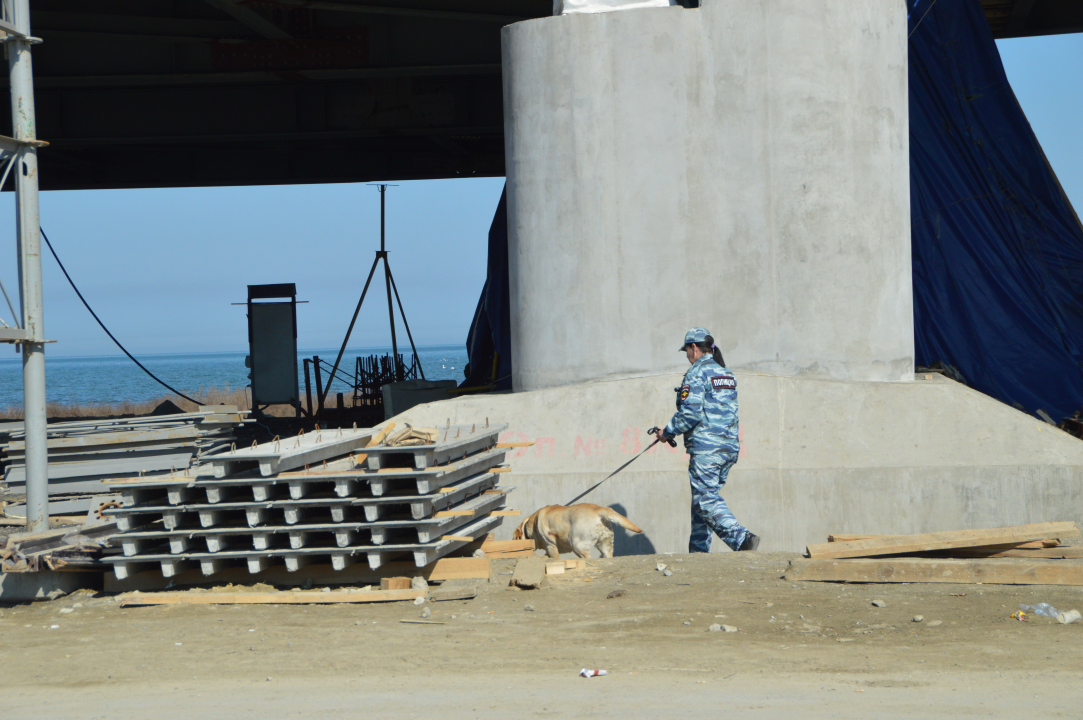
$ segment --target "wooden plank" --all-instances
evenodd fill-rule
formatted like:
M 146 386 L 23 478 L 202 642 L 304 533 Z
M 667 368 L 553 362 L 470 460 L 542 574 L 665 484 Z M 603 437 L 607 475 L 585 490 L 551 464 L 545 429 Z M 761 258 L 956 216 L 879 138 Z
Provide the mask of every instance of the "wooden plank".
M 521 512 L 517 510 L 497 510 L 491 512 L 490 515 L 495 516 L 517 516 L 521 515 Z
M 105 479 L 100 482 L 106 485 L 136 485 L 145 484 L 155 487 L 163 486 L 169 484 L 184 484 L 192 482 L 201 478 L 177 475 L 173 477 L 143 477 L 123 479 Z
M 1080 532 L 1073 522 L 1052 522 L 1001 528 L 951 531 L 912 535 L 896 536 L 809 545 L 807 551 L 810 558 L 815 559 L 849 558 L 911 553 L 946 549 L 992 545 L 1015 544 L 1056 537 L 1078 537 Z
M 123 607 L 158 605 L 248 604 L 326 604 L 410 601 L 426 596 L 427 590 L 382 590 L 363 592 L 336 592 L 326 593 L 317 591 L 254 593 L 186 593 L 182 594 L 162 593 L 138 593 L 122 596 L 119 605 Z
M 892 537 L 888 535 L 864 534 L 828 534 L 828 542 L 847 542 L 851 541 L 871 539 L 875 538 Z
M 389 433 L 395 428 L 396 424 L 394 421 L 388 421 L 386 425 L 378 432 L 374 435 L 366 446 L 366 447 L 371 448 L 375 447 L 385 440 Z
M 497 467 L 489 470 L 489 472 L 498 473 L 505 473 L 513 471 L 510 467 Z
M 411 571 L 414 575 L 420 575 L 431 581 L 441 581 L 455 579 L 488 579 L 491 575 L 491 562 L 486 558 L 460 557 L 456 558 L 448 557 L 437 560 L 436 562 L 422 568 L 413 567 Z M 387 567 L 399 566 L 399 563 L 389 563 Z M 403 565 L 412 565 L 412 563 L 400 563 Z
M 541 587 L 546 571 L 546 563 L 544 559 L 540 557 L 527 557 L 519 560 L 516 564 L 511 581 L 512 585 L 525 589 Z
M 1061 542 L 1060 539 L 1053 538 L 1021 543 L 1013 543 L 1001 545 L 985 546 L 983 548 L 1012 549 L 1048 548 L 1060 546 Z M 832 534 L 828 536 L 828 543 L 839 542 L 846 542 L 870 539 L 879 539 L 893 537 L 907 537 L 905 536 L 879 535 L 868 535 Z
M 498 448 L 518 448 L 531 447 L 535 445 L 534 440 L 529 442 L 510 442 L 498 443 L 493 447 Z
M 1061 540 L 1054 538 L 1022 543 L 1015 543 L 983 546 L 972 548 L 976 550 L 986 550 L 990 551 L 997 550 L 1026 549 L 1037 549 L 1057 547 L 1061 544 Z
M 821 559 L 792 561 L 784 577 L 788 580 L 867 583 L 926 583 L 1048 585 L 1083 585 L 1083 565 L 1051 562 L 980 561 L 958 560 L 933 560 L 906 558 L 886 559 Z
M 473 542 L 475 538 L 469 536 L 445 535 L 441 537 L 441 540 L 448 541 L 458 541 Z
M 446 510 L 435 513 L 433 517 L 439 518 L 442 517 L 474 516 L 475 512 L 470 510 Z
M 502 541 L 494 540 L 486 540 L 480 548 L 487 552 L 517 551 L 524 550 L 533 550 L 535 546 L 533 539 L 524 539 L 520 540 L 506 540 Z
M 1049 548 L 1022 549 L 1018 548 L 999 549 L 995 548 L 966 548 L 951 550 L 937 551 L 929 554 L 944 557 L 1009 557 L 1059 559 L 1076 558 L 1083 558 L 1083 547 L 1053 547 Z
M 411 578 L 407 577 L 392 577 L 388 578 L 381 578 L 380 585 L 381 590 L 404 590 L 411 589 Z
M 526 557 L 531 557 L 535 555 L 535 550 L 505 551 L 484 551 L 486 558 L 497 559 L 506 559 Z
M 545 567 L 545 571 L 546 575 L 557 575 L 564 574 L 566 569 L 563 561 L 557 560 L 559 561 L 554 561 L 546 562 Z

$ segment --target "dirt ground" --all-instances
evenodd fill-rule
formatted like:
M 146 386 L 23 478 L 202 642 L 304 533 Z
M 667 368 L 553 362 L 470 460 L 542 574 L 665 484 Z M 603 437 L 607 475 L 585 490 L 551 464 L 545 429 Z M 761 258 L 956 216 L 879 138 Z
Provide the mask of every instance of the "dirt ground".
M 496 561 L 493 581 L 458 581 L 479 586 L 476 599 L 427 604 L 437 625 L 400 623 L 419 618 L 424 609 L 405 602 L 338 606 L 178 606 L 119 608 L 112 596 L 79 593 L 52 601 L 3 607 L 0 613 L 1 718 L 260 718 L 373 717 L 418 718 L 616 717 L 857 718 L 934 717 L 959 718 L 1083 718 L 1083 623 L 1065 626 L 1039 616 L 1023 624 L 1008 617 L 1020 603 L 1048 602 L 1061 610 L 1083 609 L 1083 588 L 928 584 L 866 585 L 790 582 L 782 579 L 790 553 L 728 553 L 719 555 L 652 555 L 590 561 L 589 569 L 548 577 L 542 590 L 508 589 L 513 560 Z M 581 668 L 604 668 L 610 675 L 586 680 L 577 676 Z M 713 622 L 737 627 L 737 632 L 710 632 Z M 673 569 L 668 578 L 654 568 L 659 561 Z

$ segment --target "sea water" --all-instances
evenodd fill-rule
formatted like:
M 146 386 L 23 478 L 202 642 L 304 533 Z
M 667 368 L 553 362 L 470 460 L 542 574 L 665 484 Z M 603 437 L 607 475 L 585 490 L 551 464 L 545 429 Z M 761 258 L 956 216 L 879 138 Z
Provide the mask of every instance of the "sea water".
M 46 392 L 48 401 L 68 404 L 117 403 L 125 401 L 142 402 L 171 394 L 124 355 L 73 357 L 51 356 L 46 352 Z M 246 352 L 220 352 L 216 353 L 155 354 L 137 356 L 138 360 L 164 382 L 185 394 L 192 394 L 204 389 L 235 390 L 249 386 L 248 370 L 245 366 Z M 463 381 L 467 358 L 465 346 L 429 346 L 418 348 L 418 356 L 427 379 Z M 13 353 L 0 357 L 0 408 L 23 403 L 21 357 Z M 348 348 L 344 353 L 338 377 L 353 377 L 356 357 L 390 354 L 391 348 Z M 304 396 L 303 358 L 320 357 L 321 363 L 333 364 L 339 349 L 305 349 L 298 352 L 299 391 Z M 336 379 L 328 396 L 333 404 L 333 393 L 350 390 L 344 381 Z M 323 378 L 327 377 L 330 369 L 324 365 Z M 408 364 L 412 358 L 411 354 L 403 353 Z M 316 393 L 314 377 L 311 392 Z

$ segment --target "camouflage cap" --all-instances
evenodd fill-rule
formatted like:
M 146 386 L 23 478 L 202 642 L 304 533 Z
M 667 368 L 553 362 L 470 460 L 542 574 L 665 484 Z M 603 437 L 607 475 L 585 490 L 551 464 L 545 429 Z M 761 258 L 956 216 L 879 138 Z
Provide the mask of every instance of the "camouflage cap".
M 689 330 L 686 334 L 684 339 L 684 343 L 678 350 L 684 352 L 686 346 L 691 343 L 700 343 L 705 342 L 706 338 L 712 334 L 709 331 L 701 327 L 696 327 Z

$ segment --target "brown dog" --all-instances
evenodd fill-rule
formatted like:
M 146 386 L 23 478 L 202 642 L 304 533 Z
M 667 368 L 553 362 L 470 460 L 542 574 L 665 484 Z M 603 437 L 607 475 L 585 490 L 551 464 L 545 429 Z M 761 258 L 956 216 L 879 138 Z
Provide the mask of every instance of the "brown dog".
M 513 533 L 513 539 L 534 539 L 536 549 L 545 549 L 549 558 L 557 558 L 563 553 L 573 552 L 580 558 L 589 558 L 591 547 L 597 547 L 603 557 L 613 557 L 613 536 L 612 522 L 634 533 L 643 533 L 641 529 L 612 509 L 588 503 L 569 506 L 550 505 L 542 508 L 528 517 Z

